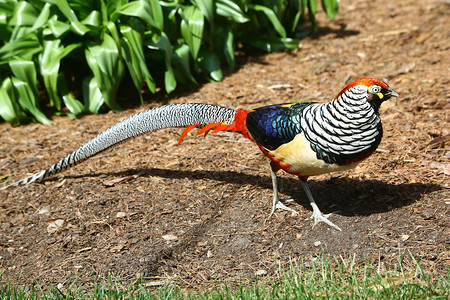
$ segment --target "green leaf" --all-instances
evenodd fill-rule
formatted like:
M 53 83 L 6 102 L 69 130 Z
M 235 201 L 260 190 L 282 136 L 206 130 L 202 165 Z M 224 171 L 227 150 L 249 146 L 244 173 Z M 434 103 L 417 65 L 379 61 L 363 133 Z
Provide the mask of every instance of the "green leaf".
M 36 31 L 45 26 L 49 18 L 50 14 L 50 9 L 51 5 L 49 3 L 45 3 L 44 7 L 43 7 L 30 30 L 30 32 L 32 32 Z
M 297 4 L 298 8 L 291 26 L 291 31 L 294 32 L 295 32 L 301 18 L 304 17 L 304 13 L 306 6 L 307 8 L 307 3 L 305 3 L 309 0 L 297 0 Z
M 181 22 L 181 31 L 182 35 L 190 49 L 191 54 L 194 59 L 196 59 L 202 42 L 203 34 L 204 20 L 202 12 L 194 6 L 189 6 L 183 10 L 182 15 L 183 19 Z
M 272 24 L 273 25 L 275 29 L 281 37 L 286 38 L 286 33 L 285 29 L 278 19 L 278 18 L 274 12 L 274 11 L 264 6 L 260 5 L 249 5 L 249 9 L 251 9 L 256 11 L 263 12 Z
M 119 51 L 111 35 L 105 34 L 102 44 L 88 47 L 85 52 L 86 59 L 89 66 L 93 73 L 104 100 L 108 107 L 115 111 L 122 111 L 116 100 L 116 94 L 118 87 L 123 75 L 124 69 L 120 56 Z
M 14 11 L 16 4 L 15 2 L 11 1 L 5 2 L 7 1 L 2 1 L 4 2 L 0 2 L 0 24 L 5 25 L 7 25 L 9 21 L 14 15 Z M 9 29 L 11 28 L 10 26 Z
M 317 24 L 315 16 L 315 14 L 317 10 L 317 1 L 315 0 L 308 0 L 308 11 L 309 19 L 312 24 L 312 32 L 316 32 L 317 30 Z
M 48 41 L 44 42 L 44 48 L 43 52 L 39 56 L 41 74 L 43 78 L 45 88 L 46 88 L 50 101 L 50 105 L 58 110 L 62 109 L 61 108 L 61 103 L 57 93 L 57 79 L 59 70 L 60 62 L 60 58 L 55 57 L 61 40 L 55 40 L 53 41 Z
M 28 111 L 40 122 L 45 124 L 49 124 L 52 122 L 40 111 L 40 106 L 36 68 L 34 62 L 26 60 L 11 60 L 9 63 L 11 70 L 16 77 L 12 77 L 12 82 L 14 89 L 18 95 L 18 101 L 22 108 Z
M 16 27 L 25 26 L 31 26 L 35 23 L 39 13 L 31 3 L 25 1 L 21 1 L 16 3 L 13 16 L 9 23 L 10 26 L 18 26 Z
M 86 19 L 91 12 L 95 10 L 100 11 L 102 11 L 105 6 L 105 2 L 120 2 L 118 1 L 106 1 L 102 0 L 98 1 L 91 0 L 85 1 L 87 0 L 68 0 L 68 2 L 72 11 L 75 12 L 76 17 L 73 19 L 69 19 L 71 23 L 77 20 L 81 20 Z M 109 19 L 105 19 L 106 22 Z M 48 0 L 43 0 L 46 1 Z
M 207 49 L 201 49 L 200 53 L 199 54 L 198 61 L 200 68 L 208 74 L 210 78 L 216 81 L 221 81 L 223 77 L 222 71 L 220 67 L 220 62 L 215 53 Z
M 145 79 L 149 90 L 154 94 L 156 90 L 156 85 L 148 69 L 143 50 L 143 43 L 142 38 L 140 33 L 129 26 L 123 25 L 119 28 L 123 36 L 121 43 L 123 51 L 123 56 L 128 68 L 129 72 L 136 87 L 139 92 Z
M 329 19 L 334 20 L 338 12 L 339 4 L 339 0 L 322 0 L 322 6 L 324 10 L 329 18 Z
M 121 37 L 119 33 L 119 29 L 117 28 L 116 23 L 110 21 L 106 23 L 106 27 L 108 30 L 110 34 L 113 39 L 115 44 L 118 48 L 119 49 L 121 45 Z
M 170 41 L 167 36 L 164 32 L 158 33 L 152 31 L 148 31 L 145 35 L 146 36 L 144 44 L 151 49 L 162 51 L 164 54 L 166 68 L 164 73 L 165 83 L 165 88 L 167 93 L 171 93 L 176 88 L 177 84 L 175 76 L 172 65 L 173 49 Z
M 217 27 L 214 33 L 213 40 L 214 38 L 214 47 L 216 51 L 220 56 L 220 58 L 224 57 L 229 66 L 230 73 L 234 68 L 235 64 L 234 47 L 234 35 L 230 27 Z
M 130 2 L 122 6 L 118 11 L 118 13 L 125 15 L 141 18 L 143 20 L 148 24 L 160 30 L 164 30 L 164 20 L 161 6 L 157 0 L 151 0 L 149 1 L 136 1 Z
M 29 112 L 40 122 L 44 124 L 50 124 L 52 123 L 42 112 L 36 105 L 37 103 L 35 96 L 32 89 L 30 87 L 27 82 L 26 82 L 14 77 L 11 78 L 14 89 L 18 96 L 18 101 L 21 107 L 25 110 Z
M 158 26 L 155 27 L 162 31 L 163 29 L 164 31 L 164 17 L 161 5 L 159 0 L 149 0 L 152 10 L 153 18 Z
M 67 0 L 45 0 L 48 2 L 57 6 L 58 8 L 63 14 L 70 22 L 74 22 L 78 21 L 78 19 L 75 13 L 70 6 Z
M 79 21 L 75 21 L 70 24 L 70 26 L 73 32 L 81 36 L 85 35 L 86 33 L 90 31 L 90 29 L 82 23 Z
M 100 109 L 104 102 L 104 99 L 98 85 L 95 77 L 91 76 L 84 79 L 82 85 L 84 103 L 85 111 L 92 113 L 97 113 Z
M 58 80 L 60 64 L 61 60 L 71 52 L 75 49 L 81 46 L 81 44 L 72 44 L 65 47 L 60 45 L 61 40 L 50 40 L 48 41 L 44 41 L 44 48 L 42 52 L 39 56 L 40 71 L 44 82 L 44 85 L 48 94 L 50 101 L 50 105 L 58 110 L 62 109 L 61 108 L 61 103 L 60 99 L 58 95 Z
M 70 27 L 72 31 L 78 35 L 82 36 L 86 34 L 86 33 L 90 31 L 88 27 L 87 27 L 78 20 L 77 16 L 71 7 L 67 0 L 46 0 L 46 1 L 55 5 L 57 6 L 60 11 L 70 22 Z
M 212 26 L 214 23 L 214 1 L 212 0 L 192 0 L 192 1 L 197 8 L 199 8 L 205 17 L 210 23 Z
M 225 41 L 223 49 L 228 65 L 229 65 L 230 71 L 234 70 L 235 65 L 235 61 L 234 48 L 235 50 L 234 43 L 234 35 L 230 28 L 227 28 L 225 35 Z
M 216 3 L 216 13 L 221 16 L 225 17 L 230 18 L 239 23 L 245 23 L 249 21 L 249 18 L 243 13 L 241 9 L 237 4 L 230 0 L 217 0 Z
M 185 85 L 194 88 L 198 87 L 198 84 L 191 72 L 190 65 L 190 54 L 189 45 L 183 44 L 176 48 L 173 55 L 172 60 L 173 68 L 175 75 L 176 79 L 181 82 Z
M 99 11 L 98 10 L 94 10 L 84 19 L 83 19 L 81 23 L 84 25 L 94 27 L 94 28 L 100 26 L 102 22 L 102 17 Z
M 9 65 L 14 76 L 20 80 L 26 83 L 28 87 L 31 91 L 30 98 L 32 104 L 35 108 L 39 110 L 40 105 L 38 87 L 37 74 L 35 65 L 33 61 L 26 60 L 22 60 L 16 59 L 18 60 L 13 60 L 9 61 Z
M 24 37 L 26 38 L 21 38 L 13 41 L 4 45 L 0 49 L 0 65 L 3 64 L 8 63 L 8 61 L 14 57 L 19 57 L 25 60 L 32 60 L 33 55 L 41 51 L 42 49 L 38 41 L 33 37 Z
M 172 66 L 169 67 L 168 66 L 164 73 L 165 91 L 169 94 L 176 89 L 177 84 L 176 79 Z
M 53 35 L 55 38 L 59 38 L 70 30 L 70 25 L 66 23 L 58 21 L 57 16 L 55 15 L 48 20 L 48 27 L 51 31 Z
M 6 121 L 14 125 L 19 124 L 21 120 L 26 119 L 26 114 L 22 110 L 18 103 L 18 100 L 15 95 L 14 89 L 11 78 L 6 78 L 2 83 L 0 90 L 0 116 Z
M 310 11 L 312 14 L 316 14 L 317 10 L 317 0 L 309 0 L 309 7 Z

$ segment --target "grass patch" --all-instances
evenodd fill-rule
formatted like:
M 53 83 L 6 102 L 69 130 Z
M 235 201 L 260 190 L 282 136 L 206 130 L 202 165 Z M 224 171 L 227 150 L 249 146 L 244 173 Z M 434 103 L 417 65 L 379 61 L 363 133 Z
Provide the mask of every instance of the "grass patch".
M 437 275 L 427 274 L 421 267 L 419 262 L 412 256 L 408 265 L 401 255 L 398 261 L 391 269 L 382 263 L 375 264 L 367 261 L 358 264 L 354 255 L 346 258 L 323 255 L 322 257 L 297 264 L 291 264 L 287 266 L 279 266 L 274 275 L 269 277 L 260 277 L 238 281 L 233 284 L 216 282 L 210 287 L 200 287 L 188 290 L 172 281 L 168 281 L 156 287 L 152 286 L 157 282 L 144 278 L 140 278 L 126 285 L 122 284 L 120 280 L 113 277 L 103 281 L 95 280 L 91 283 L 83 283 L 77 278 L 69 280 L 62 284 L 44 287 L 36 283 L 29 283 L 19 286 L 15 286 L 9 282 L 0 284 L 0 299 L 158 299 L 330 299 L 334 298 L 373 299 L 448 299 L 450 295 L 449 268 L 446 274 Z M 406 272 L 404 268 L 406 264 L 410 271 Z

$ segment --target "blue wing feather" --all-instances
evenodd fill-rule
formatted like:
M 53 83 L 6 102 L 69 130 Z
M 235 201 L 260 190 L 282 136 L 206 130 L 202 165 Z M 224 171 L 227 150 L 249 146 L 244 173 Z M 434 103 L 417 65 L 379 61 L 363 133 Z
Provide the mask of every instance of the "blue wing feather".
M 294 139 L 297 134 L 301 133 L 300 119 L 303 109 L 311 104 L 311 102 L 306 102 L 302 103 L 289 103 L 273 105 L 259 108 L 248 113 L 246 123 L 248 131 L 256 142 L 261 145 L 266 149 L 273 150 L 284 144 L 288 143 Z

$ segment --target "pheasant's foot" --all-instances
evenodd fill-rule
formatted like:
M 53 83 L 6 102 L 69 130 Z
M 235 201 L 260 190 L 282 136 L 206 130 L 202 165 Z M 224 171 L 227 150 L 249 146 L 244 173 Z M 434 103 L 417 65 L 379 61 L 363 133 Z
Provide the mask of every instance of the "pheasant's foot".
M 292 212 L 293 214 L 297 214 L 299 213 L 295 210 L 286 206 L 283 202 L 285 202 L 285 203 L 294 201 L 293 199 L 289 199 L 285 200 L 281 199 L 278 199 L 274 201 L 271 213 L 269 214 L 269 218 L 272 216 L 276 209 L 279 209 Z
M 333 213 L 327 214 L 323 214 L 318 208 L 315 204 L 311 203 L 313 207 L 313 213 L 310 219 L 314 218 L 314 223 L 313 227 L 315 227 L 319 222 L 323 222 L 340 231 L 342 231 L 340 228 L 329 220 L 328 219 L 332 214 Z
M 289 199 L 285 200 L 281 200 L 276 203 L 275 208 L 278 209 L 289 211 L 295 214 L 297 214 L 299 213 L 295 210 L 286 206 L 283 202 L 287 203 L 290 202 L 295 201 L 292 199 Z
M 313 209 L 313 213 L 311 217 L 312 218 L 314 218 L 314 223 L 313 227 L 317 225 L 319 222 L 323 222 L 340 231 L 342 231 L 339 227 L 328 220 L 328 218 L 331 214 L 324 215 L 320 210 L 317 205 L 308 186 L 306 182 L 306 179 L 300 177 L 300 182 L 307 196 L 310 201 L 310 205 L 311 205 Z

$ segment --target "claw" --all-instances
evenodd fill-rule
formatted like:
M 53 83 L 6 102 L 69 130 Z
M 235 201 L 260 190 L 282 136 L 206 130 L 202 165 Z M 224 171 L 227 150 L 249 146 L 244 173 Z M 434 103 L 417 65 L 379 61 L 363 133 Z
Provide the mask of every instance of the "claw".
M 319 222 L 323 222 L 336 229 L 340 231 L 342 231 L 340 228 L 329 220 L 328 219 L 332 214 L 332 213 L 324 215 L 320 210 L 314 200 L 311 192 L 308 186 L 305 181 L 301 180 L 300 181 L 301 183 L 303 188 L 306 193 L 311 205 L 313 209 L 313 213 L 310 219 L 314 218 L 314 222 L 313 229 Z
M 295 210 L 286 206 L 283 202 L 290 202 L 294 200 L 292 199 L 284 200 L 277 197 L 275 199 L 274 197 L 271 213 L 269 214 L 269 218 L 272 216 L 276 209 L 279 209 L 292 212 L 293 214 L 297 214 L 299 213 Z
M 297 214 L 299 213 L 295 210 L 286 206 L 283 202 L 292 202 L 293 200 L 294 199 L 282 200 L 280 199 L 275 205 L 275 209 L 279 209 L 289 211 L 295 214 Z
M 342 231 L 340 228 L 329 220 L 328 219 L 332 214 L 333 213 L 328 214 L 324 214 L 320 211 L 315 203 L 311 203 L 311 204 L 313 208 L 313 213 L 310 218 L 310 219 L 314 218 L 314 222 L 313 229 L 319 222 L 323 222 L 340 231 Z

